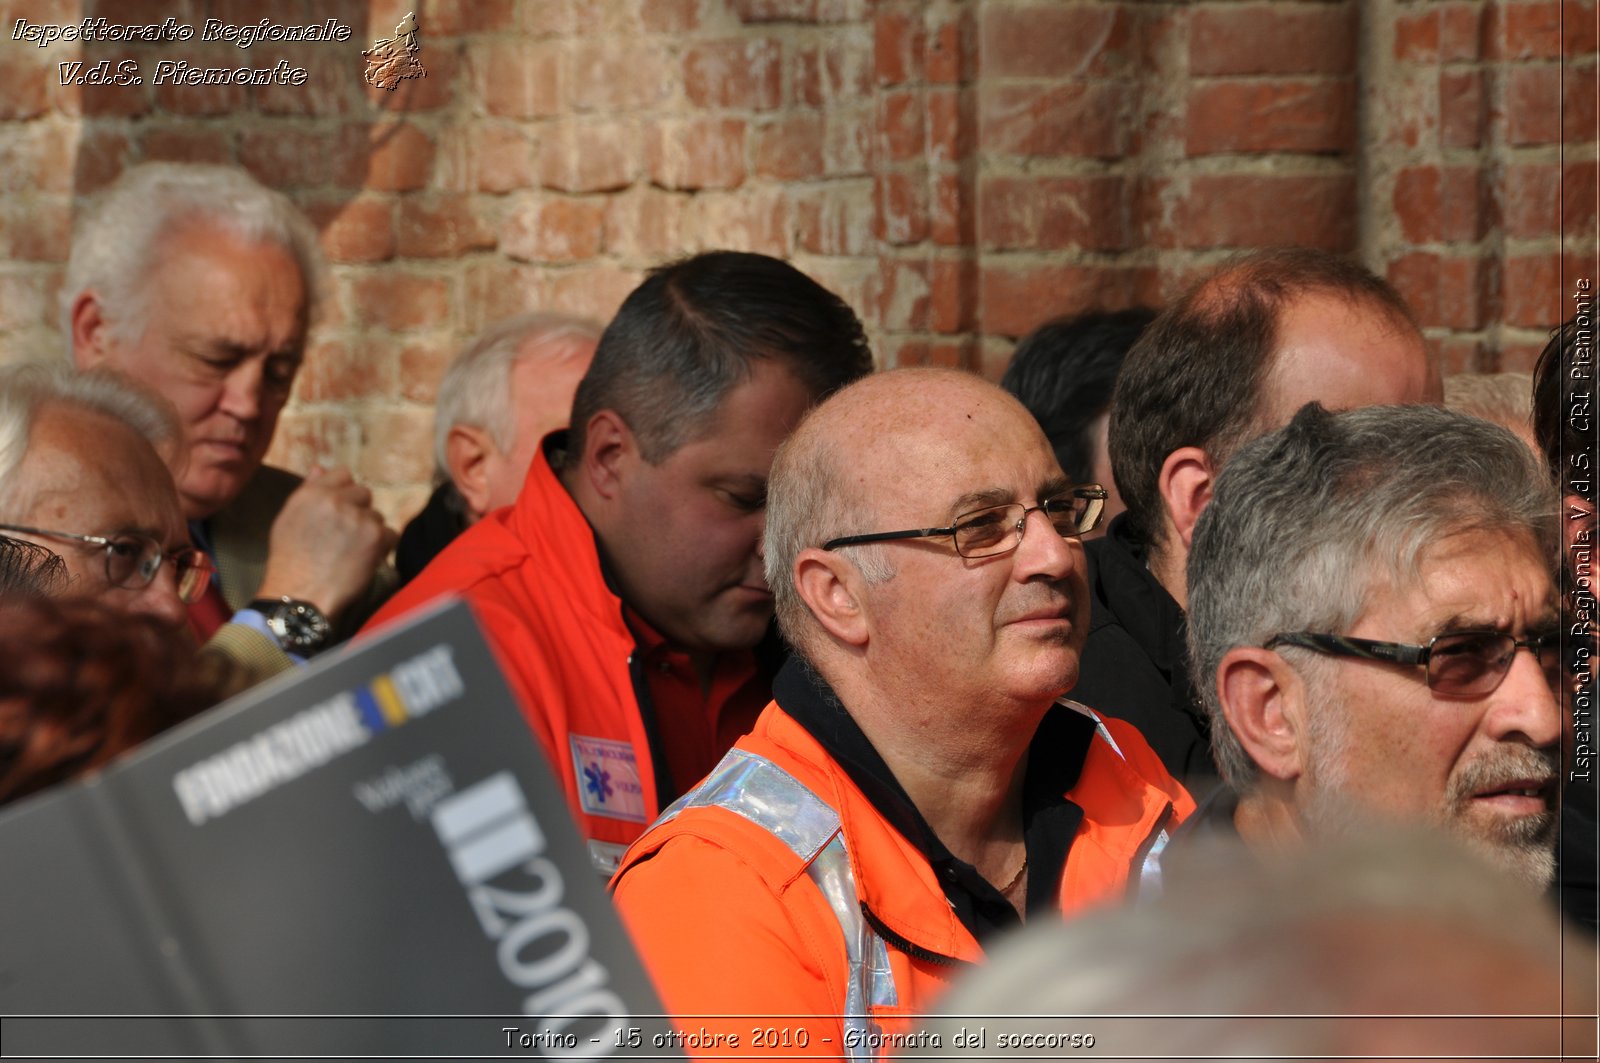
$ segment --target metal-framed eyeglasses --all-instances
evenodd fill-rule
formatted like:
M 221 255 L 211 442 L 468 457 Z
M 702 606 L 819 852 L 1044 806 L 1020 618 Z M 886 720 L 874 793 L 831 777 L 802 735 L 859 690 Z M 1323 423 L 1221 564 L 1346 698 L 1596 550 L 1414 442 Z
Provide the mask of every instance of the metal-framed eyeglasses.
M 970 560 L 1008 553 L 1018 548 L 1023 540 L 1029 514 L 1042 510 L 1056 532 L 1064 538 L 1075 538 L 1093 530 L 1099 523 L 1108 495 L 1106 489 L 1096 483 L 1077 486 L 1032 506 L 1016 503 L 984 508 L 957 516 L 950 526 L 864 534 L 834 538 L 824 543 L 822 549 L 831 551 L 842 547 L 902 539 L 950 537 L 958 554 Z
M 88 544 L 101 549 L 104 554 L 106 579 L 111 586 L 138 590 L 152 583 L 164 562 L 173 563 L 178 597 L 187 605 L 202 597 L 214 568 L 213 563 L 204 552 L 190 545 L 167 551 L 154 539 L 133 532 L 110 537 L 75 533 L 9 524 L 0 524 L 0 530 Z
M 1517 650 L 1526 648 L 1535 655 L 1553 689 L 1592 667 L 1596 643 L 1594 634 L 1571 635 L 1552 628 L 1521 640 L 1508 633 L 1490 630 L 1460 630 L 1434 636 L 1426 645 L 1395 643 L 1316 632 L 1281 633 L 1268 640 L 1263 647 L 1292 646 L 1328 655 L 1353 657 L 1424 668 L 1426 685 L 1438 694 L 1465 697 L 1481 697 L 1496 691 L 1509 671 Z

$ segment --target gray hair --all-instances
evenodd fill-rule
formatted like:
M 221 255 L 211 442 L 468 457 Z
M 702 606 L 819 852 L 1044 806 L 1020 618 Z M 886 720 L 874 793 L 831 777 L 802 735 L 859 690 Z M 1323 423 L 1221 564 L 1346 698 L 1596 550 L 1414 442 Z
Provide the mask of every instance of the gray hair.
M 805 548 L 821 546 L 828 539 L 862 529 L 870 519 L 870 509 L 840 474 L 845 467 L 836 439 L 826 438 L 815 422 L 815 408 L 777 451 L 768 479 L 763 558 L 765 579 L 774 596 L 775 615 L 782 634 L 801 656 L 814 662 L 816 624 L 793 580 L 796 557 Z M 841 548 L 837 552 L 852 562 L 869 583 L 882 583 L 896 573 L 880 543 Z
M 103 369 L 77 374 L 64 365 L 23 364 L 0 369 L 0 512 L 24 511 L 27 501 L 16 496 L 16 478 L 28 449 L 33 422 L 41 409 L 50 404 L 70 405 L 120 421 L 158 449 L 179 441 L 180 430 L 175 412 L 164 400 L 146 391 L 125 376 Z
M 1498 373 L 1462 373 L 1446 376 L 1443 382 L 1445 408 L 1474 416 L 1531 436 L 1533 421 L 1533 377 L 1529 372 L 1502 372 Z
M 1223 655 L 1237 646 L 1260 646 L 1277 633 L 1304 630 L 1343 632 L 1363 614 L 1369 590 L 1380 582 L 1414 580 L 1424 549 L 1451 534 L 1488 529 L 1527 535 L 1553 567 L 1556 550 L 1556 498 L 1548 478 L 1528 446 L 1505 429 L 1470 416 L 1428 406 L 1375 407 L 1334 414 L 1310 403 L 1284 428 L 1250 443 L 1238 452 L 1219 477 L 1213 498 L 1196 527 L 1188 563 L 1188 629 L 1192 677 L 1211 721 L 1213 752 L 1224 781 L 1242 792 L 1254 787 L 1259 771 L 1227 725 L 1214 680 Z M 1312 653 L 1285 649 L 1299 662 L 1316 667 Z
M 519 315 L 497 322 L 472 340 L 454 359 L 441 381 L 436 401 L 434 440 L 434 453 L 438 475 L 446 478 L 447 461 L 446 444 L 451 428 L 465 423 L 486 430 L 502 453 L 512 447 L 513 423 L 508 378 L 513 367 L 527 348 L 529 357 L 565 361 L 576 341 L 598 342 L 602 327 L 587 319 L 562 314 L 537 312 Z
M 156 162 L 134 166 L 95 199 L 76 226 L 59 303 L 64 332 L 70 346 L 72 305 L 85 291 L 94 291 L 103 307 L 108 328 L 123 343 L 137 342 L 147 325 L 149 287 L 162 245 L 174 232 L 191 225 L 217 226 L 246 241 L 271 243 L 283 247 L 297 263 L 306 291 L 308 313 L 314 312 L 322 282 L 323 264 L 316 228 L 284 194 L 265 187 L 238 167 L 192 163 Z

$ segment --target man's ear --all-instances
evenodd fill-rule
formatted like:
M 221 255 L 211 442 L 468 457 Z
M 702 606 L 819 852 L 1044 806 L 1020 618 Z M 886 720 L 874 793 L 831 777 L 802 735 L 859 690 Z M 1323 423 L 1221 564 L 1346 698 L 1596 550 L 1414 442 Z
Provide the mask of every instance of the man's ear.
M 801 551 L 795 560 L 794 581 L 799 595 L 823 629 L 847 645 L 864 646 L 868 640 L 869 628 L 867 618 L 859 592 L 862 581 L 859 571 L 847 559 L 836 553 L 812 547 Z
M 1158 488 L 1175 534 L 1187 552 L 1191 542 L 1195 525 L 1212 496 L 1214 476 L 1211 460 L 1203 449 L 1196 447 L 1183 447 L 1170 453 L 1161 467 L 1158 479 Z
M 583 453 L 581 457 L 581 474 L 600 498 L 613 501 L 618 495 L 633 463 L 642 458 L 636 437 L 621 416 L 615 410 L 603 409 L 593 414 L 586 426 Z
M 445 445 L 446 471 L 475 521 L 489 509 L 488 460 L 497 450 L 489 433 L 481 427 L 467 424 L 455 424 L 448 432 Z
M 70 336 L 70 353 L 76 367 L 80 370 L 91 369 L 104 364 L 109 357 L 113 346 L 110 332 L 97 296 L 92 290 L 84 290 L 74 300 L 69 314 Z
M 1305 689 L 1299 676 L 1278 653 L 1256 647 L 1240 646 L 1226 652 L 1218 667 L 1216 679 L 1218 695 L 1227 724 L 1249 757 L 1265 776 L 1290 782 L 1303 772 Z

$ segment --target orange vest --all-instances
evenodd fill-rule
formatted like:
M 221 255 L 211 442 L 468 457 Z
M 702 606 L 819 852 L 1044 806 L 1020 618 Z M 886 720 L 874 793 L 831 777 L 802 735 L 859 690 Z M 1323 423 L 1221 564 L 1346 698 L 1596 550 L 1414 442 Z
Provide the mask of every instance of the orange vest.
M 555 475 L 541 447 L 515 505 L 491 513 L 466 530 L 382 608 L 362 631 L 378 627 L 440 596 L 458 595 L 468 600 L 527 719 L 561 781 L 597 871 L 609 875 L 625 849 L 659 813 L 663 804 L 655 771 L 643 676 L 634 674 L 635 639 L 623 619 L 623 603 L 606 585 L 592 529 Z
M 774 702 L 722 763 L 629 849 L 612 883 L 615 901 L 691 1055 L 812 1055 L 872 1059 L 893 1050 L 914 1051 L 913 1022 L 965 966 L 982 960 L 983 950 L 953 910 L 923 852 L 896 831 L 815 738 Z M 1067 795 L 1084 813 L 1069 849 L 1057 898 L 1061 913 L 1121 898 L 1195 804 L 1134 729 L 1118 720 L 1100 720 L 1077 781 Z

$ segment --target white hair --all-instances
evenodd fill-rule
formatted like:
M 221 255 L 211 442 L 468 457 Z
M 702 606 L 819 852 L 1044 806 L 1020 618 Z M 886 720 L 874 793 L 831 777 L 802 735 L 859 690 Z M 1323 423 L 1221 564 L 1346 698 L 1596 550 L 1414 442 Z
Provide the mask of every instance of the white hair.
M 16 476 L 26 455 L 33 423 L 41 409 L 50 404 L 68 405 L 109 417 L 129 427 L 158 450 L 179 440 L 180 430 L 175 412 L 164 400 L 146 391 L 125 376 L 104 369 L 76 374 L 64 365 L 23 364 L 0 369 L 0 512 L 8 513 L 26 508 L 23 499 L 16 497 Z
M 486 430 L 502 453 L 513 446 L 513 426 L 509 381 L 511 370 L 524 356 L 561 362 L 570 358 L 578 341 L 597 343 L 602 327 L 588 319 L 556 313 L 534 312 L 503 319 L 479 334 L 455 357 L 440 383 L 435 410 L 434 451 L 437 474 L 443 481 L 448 467 L 446 446 L 450 430 L 457 425 L 472 425 Z
M 136 342 L 147 326 L 149 288 L 163 244 L 176 232 L 193 225 L 217 226 L 245 241 L 271 243 L 283 247 L 296 262 L 307 292 L 308 311 L 314 310 L 322 280 L 323 263 L 315 227 L 285 195 L 265 187 L 238 167 L 205 164 L 160 162 L 135 165 L 95 199 L 77 222 L 59 303 L 64 332 L 70 348 L 72 306 L 84 292 L 94 291 L 112 335 L 124 343 Z

